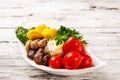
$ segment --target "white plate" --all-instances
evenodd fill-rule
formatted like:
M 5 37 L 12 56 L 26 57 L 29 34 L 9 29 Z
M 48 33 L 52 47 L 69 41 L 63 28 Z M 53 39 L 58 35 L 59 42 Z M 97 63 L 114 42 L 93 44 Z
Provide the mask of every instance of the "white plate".
M 102 61 L 96 57 L 95 57 L 93 53 L 87 49 L 86 50 L 88 54 L 92 57 L 93 65 L 95 66 L 91 67 L 82 69 L 71 70 L 67 69 L 55 69 L 45 66 L 36 64 L 36 63 L 28 58 L 27 57 L 27 52 L 25 50 L 25 46 L 19 41 L 18 40 L 20 48 L 20 49 L 22 53 L 23 58 L 31 65 L 35 67 L 36 68 L 40 69 L 49 73 L 60 75 L 69 76 L 73 76 L 83 74 L 88 72 L 92 72 L 93 70 L 97 69 L 106 65 L 106 63 Z

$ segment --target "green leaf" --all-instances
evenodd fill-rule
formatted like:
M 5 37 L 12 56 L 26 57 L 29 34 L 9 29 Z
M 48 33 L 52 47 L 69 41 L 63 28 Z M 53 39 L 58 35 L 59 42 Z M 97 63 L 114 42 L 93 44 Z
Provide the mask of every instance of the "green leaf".
M 87 44 L 89 43 L 85 40 L 83 40 L 82 43 Z
M 62 44 L 65 40 L 66 41 L 69 37 L 73 37 L 78 38 L 82 41 L 83 41 L 84 44 L 88 43 L 87 42 L 83 40 L 83 36 L 78 32 L 74 29 L 73 30 L 64 26 L 60 26 L 60 29 L 59 27 L 58 32 L 56 36 L 55 35 L 56 45 Z
M 24 45 L 28 39 L 27 36 L 27 34 L 28 30 L 22 27 L 23 26 L 18 26 L 20 27 L 17 27 L 16 31 L 15 29 L 16 36 Z

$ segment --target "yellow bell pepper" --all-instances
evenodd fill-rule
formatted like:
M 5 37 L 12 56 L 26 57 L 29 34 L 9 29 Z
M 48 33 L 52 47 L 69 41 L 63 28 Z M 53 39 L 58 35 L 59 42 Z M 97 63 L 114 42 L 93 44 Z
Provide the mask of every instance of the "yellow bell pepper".
M 42 32 L 43 38 L 48 38 L 49 36 L 49 28 L 45 28 Z
M 28 39 L 34 40 L 32 39 L 38 39 L 42 38 L 42 36 L 38 31 L 34 29 L 35 30 L 32 30 L 28 31 L 27 35 Z
M 28 39 L 32 39 L 30 40 L 43 38 L 53 39 L 53 37 L 57 34 L 57 30 L 54 28 L 49 28 L 44 24 L 40 24 L 42 25 L 38 25 L 35 29 L 31 30 L 28 31 L 27 35 Z
M 53 39 L 53 37 L 57 34 L 57 30 L 54 28 L 50 28 L 50 33 L 49 31 L 50 35 L 49 33 L 51 39 Z
M 42 34 L 44 38 L 53 39 L 53 37 L 57 34 L 57 30 L 54 28 L 45 28 L 42 32 Z
M 36 27 L 35 29 L 41 33 L 45 28 L 49 28 L 44 24 L 41 24 L 37 26 Z

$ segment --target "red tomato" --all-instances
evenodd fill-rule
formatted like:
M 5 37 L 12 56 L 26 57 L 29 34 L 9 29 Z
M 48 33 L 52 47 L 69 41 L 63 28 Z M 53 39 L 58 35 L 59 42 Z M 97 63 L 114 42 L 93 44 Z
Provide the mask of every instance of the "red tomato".
M 64 68 L 69 69 L 74 69 L 78 68 L 81 63 L 82 58 L 80 54 L 76 51 L 72 51 L 68 53 L 64 56 L 62 63 L 63 61 L 63 64 Z
M 61 68 L 62 66 L 62 57 L 60 56 L 53 56 L 55 57 L 51 57 L 49 61 L 49 66 L 52 68 Z
M 81 68 L 87 68 L 92 66 L 92 59 L 89 55 L 85 55 L 82 57 L 82 61 L 80 67 Z
M 71 51 L 78 51 L 82 56 L 85 55 L 85 51 L 84 44 L 79 40 L 81 39 L 71 37 L 69 38 L 65 41 L 63 48 L 65 53 L 65 54 Z

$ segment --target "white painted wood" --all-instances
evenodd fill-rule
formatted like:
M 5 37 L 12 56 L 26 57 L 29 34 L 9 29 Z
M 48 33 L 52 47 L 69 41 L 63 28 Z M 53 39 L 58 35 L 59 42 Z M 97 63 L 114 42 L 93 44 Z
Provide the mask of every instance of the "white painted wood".
M 0 0 L 0 80 L 120 80 L 120 0 Z M 71 76 L 73 77 L 65 76 L 60 76 L 47 73 L 43 71 L 37 69 L 31 66 L 22 58 L 20 50 L 14 32 L 16 27 L 21 25 L 27 28 L 38 25 L 38 24 L 43 23 L 49 25 L 47 26 L 58 27 L 61 25 L 64 25 L 76 29 L 84 35 L 85 39 L 89 41 L 88 48 L 99 58 L 104 61 L 108 63 L 104 68 L 101 68 L 92 72 L 77 76 Z

